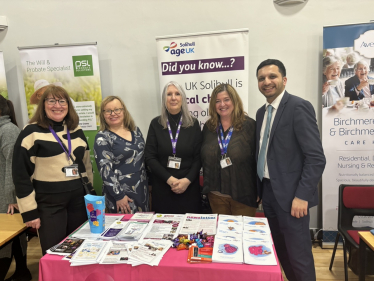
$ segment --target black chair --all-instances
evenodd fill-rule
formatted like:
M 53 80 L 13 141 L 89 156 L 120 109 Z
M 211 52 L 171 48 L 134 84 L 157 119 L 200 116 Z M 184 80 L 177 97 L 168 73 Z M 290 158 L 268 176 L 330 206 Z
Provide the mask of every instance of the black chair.
M 358 258 L 359 240 L 358 231 L 368 231 L 373 227 L 353 227 L 352 223 L 354 216 L 374 216 L 374 185 L 339 185 L 339 198 L 338 221 L 338 233 L 336 237 L 334 248 L 329 269 L 331 270 L 333 264 L 337 246 L 340 237 L 342 237 L 343 245 L 344 268 L 345 272 L 345 280 L 348 281 L 348 274 L 347 265 L 348 265 L 355 274 L 359 275 L 359 262 Z M 368 264 L 374 262 L 374 255 L 367 250 L 367 260 Z M 367 267 L 366 274 L 374 274 L 374 267 Z M 347 264 L 347 251 L 349 251 L 349 260 Z

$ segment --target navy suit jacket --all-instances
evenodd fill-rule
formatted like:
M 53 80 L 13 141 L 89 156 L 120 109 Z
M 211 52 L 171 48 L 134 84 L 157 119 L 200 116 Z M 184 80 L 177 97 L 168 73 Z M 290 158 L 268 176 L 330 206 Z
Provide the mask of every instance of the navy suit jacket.
M 272 189 L 277 201 L 284 211 L 289 212 L 291 211 L 292 202 L 295 196 L 301 199 L 308 201 L 308 207 L 312 207 L 318 204 L 318 190 L 317 186 L 323 172 L 326 161 L 321 142 L 314 109 L 310 102 L 296 96 L 290 95 L 286 90 L 278 108 L 272 125 L 269 139 L 267 155 L 267 164 L 269 172 Z M 258 158 L 260 134 L 265 112 L 265 104 L 257 111 L 256 118 L 256 159 Z M 262 199 L 262 183 L 257 176 L 257 182 L 258 194 Z
M 356 92 L 356 88 L 360 83 L 360 82 L 359 78 L 355 75 L 354 76 L 350 78 L 345 81 L 345 96 L 350 98 L 350 100 L 359 100 L 364 98 L 364 95 L 363 90 L 360 91 L 358 96 Z M 372 96 L 374 93 L 374 85 L 369 85 L 369 88 Z M 372 79 L 372 77 L 367 77 L 370 79 Z

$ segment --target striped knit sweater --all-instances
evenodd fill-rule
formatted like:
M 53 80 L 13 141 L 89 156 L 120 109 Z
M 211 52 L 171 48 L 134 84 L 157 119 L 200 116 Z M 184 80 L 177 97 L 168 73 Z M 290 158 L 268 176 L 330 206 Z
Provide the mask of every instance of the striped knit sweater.
M 63 168 L 72 164 L 72 160 L 67 161 L 67 156 L 60 145 L 49 130 L 41 127 L 36 124 L 31 124 L 24 127 L 15 144 L 13 158 L 13 179 L 16 191 L 17 200 L 24 222 L 30 221 L 39 218 L 35 196 L 36 193 L 59 193 L 74 190 L 79 188 L 83 188 L 79 177 L 66 177 Z M 71 155 L 78 165 L 83 177 L 88 177 L 89 181 L 93 183 L 93 177 L 88 144 L 81 128 L 79 126 L 75 129 L 70 131 L 72 150 Z M 67 128 L 62 122 L 54 124 L 53 128 L 67 148 L 68 147 L 67 134 Z

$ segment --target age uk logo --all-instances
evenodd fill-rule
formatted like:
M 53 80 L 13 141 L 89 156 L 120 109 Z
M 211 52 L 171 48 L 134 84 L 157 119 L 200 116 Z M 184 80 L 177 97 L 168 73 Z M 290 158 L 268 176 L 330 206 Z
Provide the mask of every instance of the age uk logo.
M 86 76 L 93 76 L 93 72 L 92 55 L 84 55 L 80 56 L 72 56 L 74 68 L 74 75 L 75 77 Z
M 194 53 L 194 48 L 183 48 L 186 47 L 195 46 L 195 42 L 189 43 L 188 42 L 184 43 L 180 43 L 180 48 L 177 48 L 178 44 L 175 42 L 173 42 L 169 45 L 171 46 L 164 46 L 163 49 L 165 52 L 169 52 L 172 55 L 176 55 L 177 57 L 183 54 Z

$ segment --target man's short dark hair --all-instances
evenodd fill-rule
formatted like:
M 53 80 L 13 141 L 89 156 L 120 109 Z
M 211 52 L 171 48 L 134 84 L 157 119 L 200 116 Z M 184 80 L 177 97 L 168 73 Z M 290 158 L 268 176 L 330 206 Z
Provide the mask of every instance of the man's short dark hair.
M 276 59 L 268 59 L 264 61 L 260 63 L 261 64 L 257 67 L 256 76 L 257 78 L 258 74 L 258 70 L 262 68 L 269 65 L 274 65 L 278 66 L 279 72 L 281 73 L 282 77 L 282 78 L 286 76 L 286 70 L 284 64 L 280 61 Z

